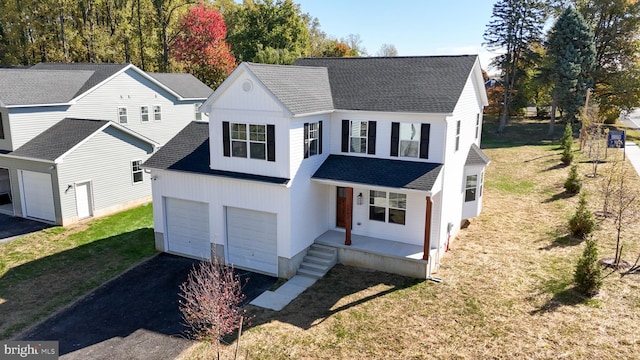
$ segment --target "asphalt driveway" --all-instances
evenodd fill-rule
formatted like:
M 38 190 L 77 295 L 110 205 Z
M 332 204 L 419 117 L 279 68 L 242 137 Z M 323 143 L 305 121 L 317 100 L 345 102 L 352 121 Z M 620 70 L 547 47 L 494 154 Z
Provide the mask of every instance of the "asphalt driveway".
M 0 244 L 13 240 L 21 236 L 53 226 L 49 224 L 39 222 L 19 217 L 15 217 L 3 214 L 0 214 Z
M 61 359 L 173 359 L 193 343 L 187 338 L 178 305 L 178 286 L 186 280 L 188 273 L 198 261 L 163 253 L 138 266 L 111 282 L 101 287 L 69 308 L 61 312 L 19 337 L 18 340 L 58 340 Z M 243 271 L 238 271 L 244 286 L 243 290 L 247 303 L 273 285 L 278 279 L 269 276 Z

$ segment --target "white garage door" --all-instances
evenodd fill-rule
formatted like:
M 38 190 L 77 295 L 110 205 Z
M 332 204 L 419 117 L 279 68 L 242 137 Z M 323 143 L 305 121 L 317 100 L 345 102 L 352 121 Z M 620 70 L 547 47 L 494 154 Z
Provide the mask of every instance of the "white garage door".
M 168 248 L 169 252 L 181 254 L 192 257 L 203 259 L 210 259 L 211 253 L 209 222 L 209 207 L 207 203 L 191 201 L 174 198 L 165 198 L 165 223 Z
M 277 276 L 278 272 L 277 259 L 277 243 L 276 214 L 236 208 L 227 207 L 227 245 L 229 262 L 238 267 Z
M 22 190 L 22 196 L 25 208 L 25 213 L 26 217 L 35 218 L 55 222 L 55 214 L 51 176 L 50 174 L 21 170 Z

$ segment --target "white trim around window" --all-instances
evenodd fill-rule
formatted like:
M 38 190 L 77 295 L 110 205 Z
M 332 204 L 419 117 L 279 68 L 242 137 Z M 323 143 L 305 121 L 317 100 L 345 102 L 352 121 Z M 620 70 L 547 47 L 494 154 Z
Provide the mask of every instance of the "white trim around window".
M 194 110 L 195 114 L 194 117 L 196 121 L 201 121 L 202 119 L 202 113 L 200 110 L 201 105 L 202 107 L 202 103 L 194 103 Z
M 144 174 L 143 170 L 141 166 L 142 162 L 142 160 L 133 160 L 131 162 L 132 184 L 142 183 L 144 180 Z
M 140 121 L 143 123 L 148 123 L 150 119 L 149 116 L 149 106 L 140 106 Z
M 461 120 L 457 120 L 456 123 L 456 128 L 455 147 L 455 151 L 458 151 L 460 147 L 460 142 L 461 124 Z
M 153 117 L 154 121 L 161 121 L 162 119 L 162 112 L 161 105 L 153 105 Z
M 384 222 L 402 225 L 406 225 L 406 209 L 407 201 L 406 194 L 395 193 L 382 191 L 370 190 L 369 213 L 369 220 Z
M 118 122 L 121 124 L 127 124 L 128 122 L 128 118 L 127 107 L 118 107 Z

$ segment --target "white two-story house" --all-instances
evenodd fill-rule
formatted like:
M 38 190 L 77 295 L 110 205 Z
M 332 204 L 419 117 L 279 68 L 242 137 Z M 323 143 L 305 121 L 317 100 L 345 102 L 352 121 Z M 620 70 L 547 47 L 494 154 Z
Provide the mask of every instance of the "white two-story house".
M 214 91 L 189 74 L 161 74 L 147 73 L 130 64 L 64 64 L 42 63 L 28 68 L 14 68 L 0 69 L 0 213 L 29 218 L 45 222 L 65 225 L 85 218 L 113 213 L 151 200 L 151 187 L 149 178 L 140 165 L 160 146 L 164 144 L 193 120 L 208 120 L 198 108 Z
M 203 105 L 210 118 L 210 123 L 193 122 L 142 166 L 151 170 L 156 241 L 159 250 L 200 258 L 210 258 L 213 254 L 238 267 L 287 278 L 295 274 L 310 246 L 316 242 L 342 248 L 340 262 L 418 277 L 427 277 L 430 270 L 437 270 L 441 255 L 463 220 L 477 216 L 481 212 L 484 170 L 489 160 L 479 148 L 482 128 L 482 109 L 487 103 L 478 56 L 435 56 L 429 57 L 354 58 L 301 58 L 292 66 L 245 63 L 240 65 Z M 361 249 L 361 255 L 349 255 L 350 249 Z

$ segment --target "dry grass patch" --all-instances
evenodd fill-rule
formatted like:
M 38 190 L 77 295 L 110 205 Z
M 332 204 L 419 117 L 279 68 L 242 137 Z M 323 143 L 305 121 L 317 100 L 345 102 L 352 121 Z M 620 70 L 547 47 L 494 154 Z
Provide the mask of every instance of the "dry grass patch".
M 491 148 L 485 150 L 492 160 L 487 171 L 483 214 L 459 233 L 438 274 L 445 282 L 440 284 L 342 266 L 338 266 L 281 312 L 248 307 L 255 316 L 254 323 L 240 339 L 241 359 L 248 353 L 250 359 L 350 359 L 355 358 L 392 359 L 515 359 L 520 358 L 615 359 L 640 357 L 640 274 L 621 277 L 616 273 L 606 277 L 601 293 L 593 299 L 582 297 L 573 290 L 572 280 L 576 262 L 582 250 L 582 241 L 568 236 L 567 221 L 577 205 L 578 198 L 564 195 L 563 184 L 569 168 L 560 165 L 559 147 L 545 136 L 547 124 L 534 121 L 512 122 L 506 135 L 499 138 L 485 135 Z M 610 220 L 600 220 L 596 235 L 601 256 L 614 256 L 615 234 Z M 636 234 L 640 233 L 640 224 L 636 222 L 625 230 L 625 258 L 632 262 L 640 251 Z M 594 211 L 601 207 L 598 197 L 599 178 L 583 180 L 590 207 Z M 210 359 L 212 353 L 206 344 L 198 344 L 182 356 L 186 359 Z M 591 166 L 576 153 L 581 176 L 591 171 Z M 640 190 L 640 182 L 634 171 L 629 173 L 635 185 Z M 224 355 L 229 359 L 232 347 Z

